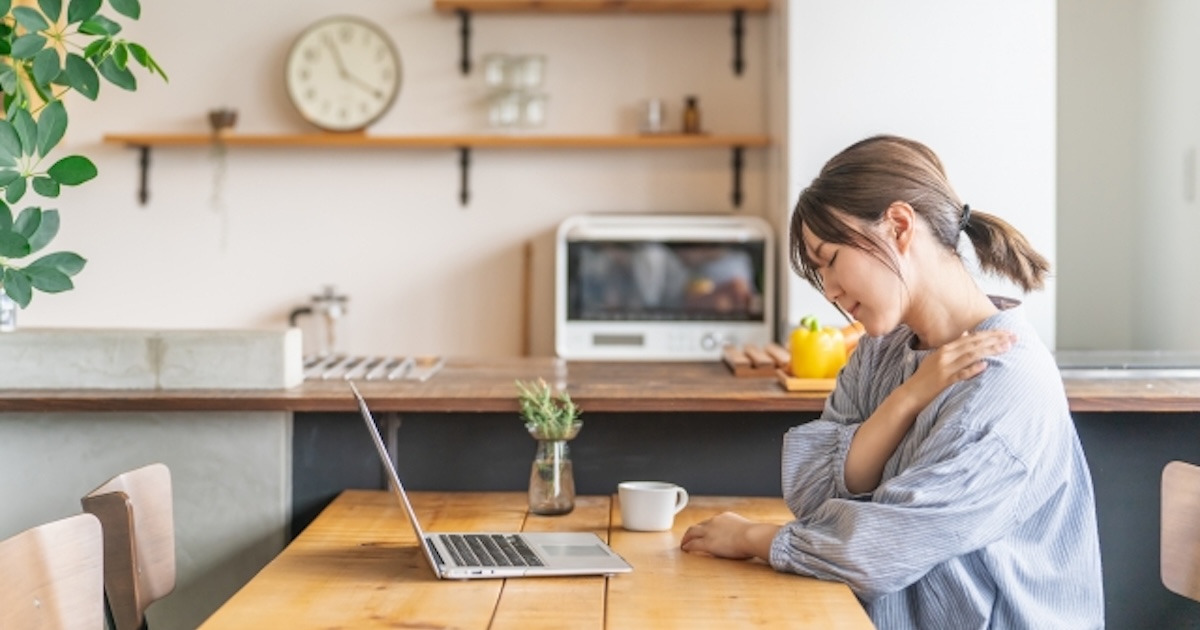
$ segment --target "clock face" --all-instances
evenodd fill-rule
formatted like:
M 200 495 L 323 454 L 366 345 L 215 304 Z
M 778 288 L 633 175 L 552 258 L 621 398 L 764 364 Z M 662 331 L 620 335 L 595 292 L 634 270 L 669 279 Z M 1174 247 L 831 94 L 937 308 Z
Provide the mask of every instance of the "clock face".
M 380 118 L 391 106 L 400 90 L 401 70 L 399 55 L 388 36 L 378 27 L 362 19 L 351 17 L 333 17 L 316 23 L 301 34 L 293 45 L 287 60 L 286 83 L 289 97 L 301 115 L 312 124 L 329 131 L 354 131 L 363 129 Z

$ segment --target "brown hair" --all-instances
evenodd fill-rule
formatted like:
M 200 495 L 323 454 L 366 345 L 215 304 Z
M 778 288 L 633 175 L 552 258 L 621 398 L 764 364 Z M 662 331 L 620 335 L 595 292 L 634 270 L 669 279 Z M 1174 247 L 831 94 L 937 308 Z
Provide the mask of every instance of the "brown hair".
M 873 255 L 899 275 L 897 263 L 881 241 L 871 234 L 854 230 L 846 223 L 846 217 L 852 217 L 868 225 L 879 224 L 889 206 L 898 201 L 906 202 L 925 220 L 937 240 L 956 255 L 960 231 L 965 231 L 974 248 L 980 265 L 984 271 L 1010 279 L 1026 292 L 1042 288 L 1049 269 L 1049 262 L 1032 247 L 1023 235 L 1008 223 L 993 215 L 966 208 L 951 187 L 940 160 L 932 150 L 919 142 L 895 136 L 879 135 L 857 142 L 830 159 L 815 179 L 800 195 L 790 222 L 790 259 L 793 269 L 818 290 L 823 290 L 823 284 L 815 262 L 806 250 L 802 236 L 803 225 L 822 241 L 850 246 Z

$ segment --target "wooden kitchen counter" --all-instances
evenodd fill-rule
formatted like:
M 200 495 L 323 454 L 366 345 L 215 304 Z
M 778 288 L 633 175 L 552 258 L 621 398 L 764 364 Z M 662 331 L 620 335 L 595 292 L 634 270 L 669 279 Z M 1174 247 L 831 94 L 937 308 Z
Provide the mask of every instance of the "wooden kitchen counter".
M 774 378 L 732 376 L 722 362 L 660 363 L 636 362 L 565 362 L 547 358 L 448 359 L 444 368 L 427 381 L 359 381 L 360 388 L 375 412 L 505 412 L 517 410 L 514 381 L 544 378 L 553 384 L 567 384 L 574 400 L 590 412 L 704 412 L 821 411 L 826 393 L 785 392 Z M 354 412 L 356 407 L 348 388 L 342 381 L 310 381 L 288 390 L 0 390 L 0 412 L 129 411 L 243 411 Z M 1097 379 L 1065 381 L 1072 411 L 1181 412 L 1200 411 L 1200 379 Z

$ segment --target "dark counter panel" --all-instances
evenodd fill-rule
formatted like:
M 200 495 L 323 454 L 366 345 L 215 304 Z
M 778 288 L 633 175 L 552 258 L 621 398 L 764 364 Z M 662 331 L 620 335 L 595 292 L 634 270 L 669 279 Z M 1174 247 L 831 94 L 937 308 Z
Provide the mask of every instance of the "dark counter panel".
M 1170 592 L 1162 584 L 1160 574 L 1161 475 L 1164 466 L 1174 459 L 1200 464 L 1200 413 L 1142 414 L 1075 413 L 1076 425 L 1088 460 L 1097 494 L 1097 512 L 1104 574 L 1107 624 L 1109 629 L 1200 629 L 1200 604 Z
M 694 494 L 780 496 L 780 454 L 783 433 L 790 427 L 816 417 L 811 413 L 763 413 L 753 414 L 687 413 L 629 414 L 585 413 L 581 434 L 569 443 L 578 494 L 612 494 L 623 480 L 664 480 L 678 483 Z M 526 491 L 536 442 L 528 435 L 516 414 L 414 414 L 400 414 L 394 457 L 402 480 L 410 490 Z M 343 488 L 386 489 L 371 439 L 357 414 L 296 414 L 294 423 L 293 536 L 304 528 Z M 387 441 L 387 414 L 376 415 Z

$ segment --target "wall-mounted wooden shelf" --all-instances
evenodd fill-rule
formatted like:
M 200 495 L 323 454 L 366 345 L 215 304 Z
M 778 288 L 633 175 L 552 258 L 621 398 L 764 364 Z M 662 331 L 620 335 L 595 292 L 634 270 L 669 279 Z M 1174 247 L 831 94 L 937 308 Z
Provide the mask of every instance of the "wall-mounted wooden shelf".
M 434 9 L 440 12 L 457 14 L 460 21 L 461 54 L 460 67 L 462 74 L 469 74 L 471 69 L 470 53 L 471 13 L 525 13 L 660 14 L 730 13 L 733 18 L 734 57 L 733 66 L 735 74 L 741 75 L 744 68 L 743 45 L 745 13 L 766 13 L 770 8 L 770 0 L 434 0 Z
M 742 199 L 741 177 L 744 151 L 748 148 L 763 148 L 769 146 L 771 140 L 765 135 L 654 134 L 650 135 L 507 135 L 491 134 L 392 136 L 377 136 L 364 133 L 244 134 L 209 134 L 106 134 L 103 139 L 106 143 L 121 144 L 139 149 L 141 170 L 138 198 L 143 205 L 149 198 L 148 176 L 151 148 L 156 147 L 192 147 L 211 146 L 218 142 L 227 147 L 302 148 L 452 149 L 459 151 L 460 177 L 460 202 L 465 206 L 469 200 L 468 176 L 471 149 L 698 149 L 727 148 L 732 150 L 733 187 L 731 198 L 735 207 L 740 206 Z

